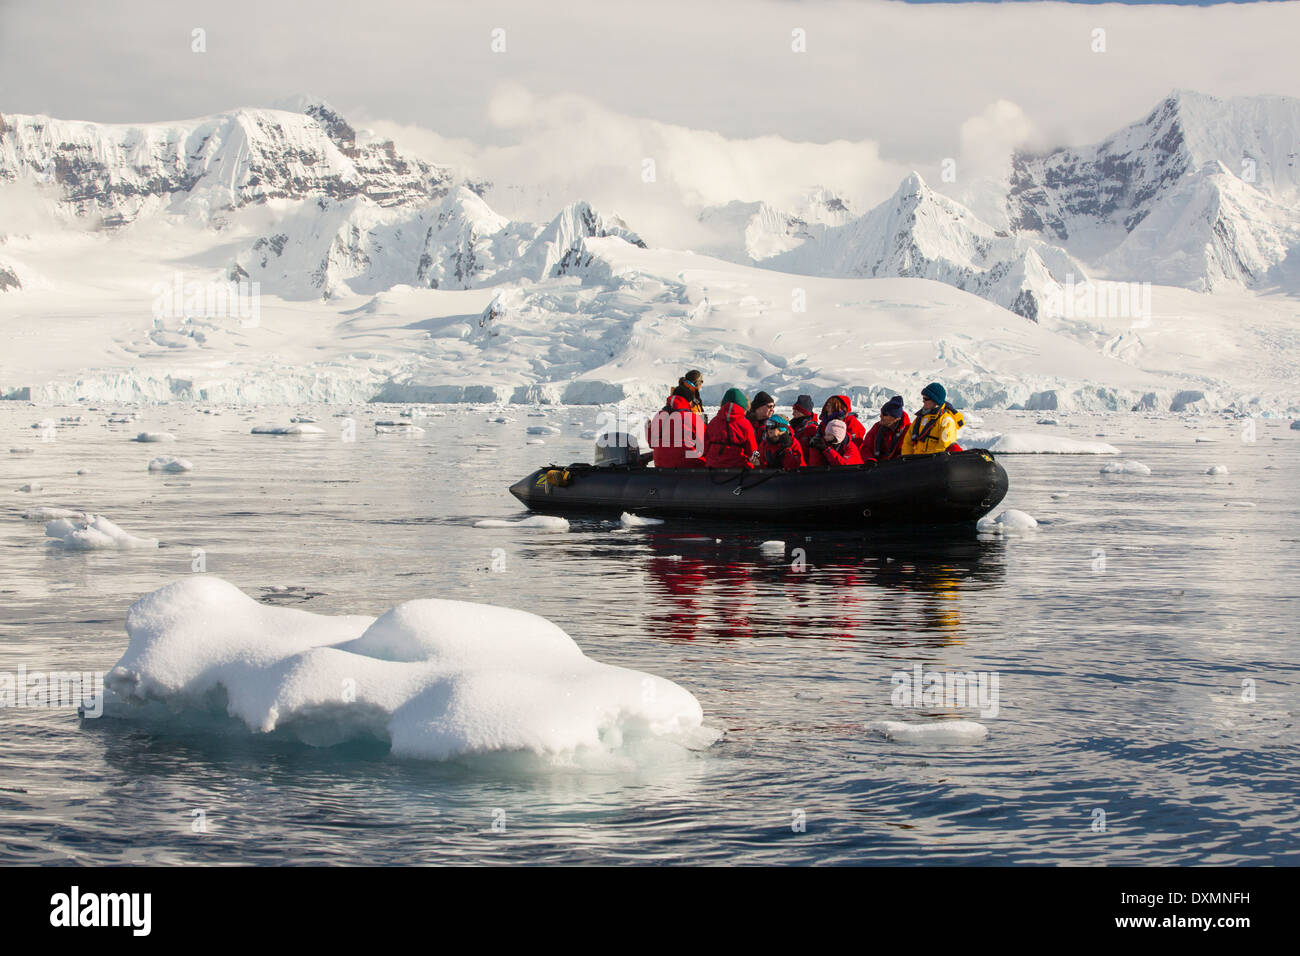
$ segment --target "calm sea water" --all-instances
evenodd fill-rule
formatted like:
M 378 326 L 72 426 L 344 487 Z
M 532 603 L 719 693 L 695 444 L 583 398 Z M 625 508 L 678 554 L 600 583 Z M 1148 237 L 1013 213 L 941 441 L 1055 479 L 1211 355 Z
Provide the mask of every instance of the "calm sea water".
M 380 613 L 401 600 L 441 596 L 522 608 L 555 620 L 595 659 L 660 674 L 692 690 L 722 738 L 707 751 L 633 769 L 521 771 L 496 761 L 437 764 L 395 759 L 375 745 L 320 749 L 264 736 L 214 736 L 180 723 L 169 733 L 111 720 L 81 722 L 71 710 L 0 709 L 0 863 L 255 863 L 620 862 L 962 864 L 1015 862 L 1117 864 L 1299 863 L 1300 657 L 1296 647 L 1299 433 L 1267 421 L 1244 443 L 1239 422 L 1063 417 L 1055 428 L 1004 413 L 986 424 L 1110 442 L 1153 469 L 1151 477 L 1101 476 L 1096 456 L 1004 456 L 1012 487 L 1006 503 L 1040 519 L 1039 530 L 999 540 L 964 531 L 941 537 L 687 524 L 626 531 L 598 521 L 576 522 L 567 534 L 472 528 L 474 519 L 521 514 L 506 486 L 538 464 L 587 460 L 596 409 L 506 409 L 512 423 L 488 423 L 498 410 L 455 408 L 422 420 L 424 437 L 375 436 L 369 422 L 396 409 L 353 408 L 358 440 L 344 443 L 336 409 L 143 408 L 134 424 L 105 425 L 106 409 L 0 408 L 0 484 L 8 512 L 0 520 L 0 670 L 109 670 L 125 648 L 124 612 L 136 597 L 191 571 L 193 548 L 203 548 L 207 569 L 266 601 L 326 613 Z M 929 720 L 943 709 L 902 710 L 891 705 L 892 674 L 915 667 L 998 675 L 997 717 L 959 711 L 989 728 L 980 744 L 909 746 L 864 730 L 870 720 Z M 45 546 L 41 525 L 19 515 L 40 503 L 102 512 L 133 534 L 161 539 L 157 552 L 67 554 Z M 249 427 L 307 413 L 328 431 L 316 440 L 250 436 Z M 177 454 L 196 463 L 188 475 L 148 474 L 145 464 L 156 454 Z M 28 426 L 48 417 L 75 416 L 49 443 Z M 175 445 L 130 443 L 141 430 L 174 431 Z M 527 446 L 525 427 L 549 421 L 564 431 Z M 495 548 L 505 551 L 506 571 L 489 571 Z M 786 541 L 784 552 L 758 547 L 774 537 Z M 1211 464 L 1228 465 L 1227 477 L 1206 477 Z

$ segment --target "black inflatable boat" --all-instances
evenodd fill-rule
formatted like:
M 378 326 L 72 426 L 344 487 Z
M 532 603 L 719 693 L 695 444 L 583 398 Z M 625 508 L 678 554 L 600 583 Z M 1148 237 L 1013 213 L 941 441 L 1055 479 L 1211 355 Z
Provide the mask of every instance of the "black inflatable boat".
M 510 492 L 530 509 L 543 514 L 617 514 L 628 511 L 639 516 L 743 519 L 856 526 L 874 524 L 950 524 L 976 521 L 1003 500 L 1008 488 L 1007 473 L 986 450 L 909 457 L 859 466 L 810 468 L 787 472 L 768 469 L 659 469 L 639 464 L 577 464 L 541 468 L 510 487 Z

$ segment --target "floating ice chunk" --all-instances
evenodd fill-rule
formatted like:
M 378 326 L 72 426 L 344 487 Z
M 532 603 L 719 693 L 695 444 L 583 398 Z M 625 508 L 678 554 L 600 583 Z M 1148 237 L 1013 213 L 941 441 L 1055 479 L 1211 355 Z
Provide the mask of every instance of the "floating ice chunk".
M 958 439 L 963 448 L 983 448 L 1001 454 L 1079 454 L 1112 455 L 1119 453 L 1118 449 L 1108 443 L 1083 441 L 1045 433 L 1007 432 L 967 432 L 963 430 Z
M 537 439 L 530 439 L 525 442 L 526 445 L 544 445 L 545 441 L 539 438 Z
M 1056 419 L 1048 418 L 1044 418 L 1036 421 L 1036 425 L 1050 426 L 1054 426 L 1058 425 L 1058 421 Z
M 43 485 L 37 482 L 30 482 L 22 485 L 15 489 L 19 492 L 28 493 L 37 493 L 43 491 Z
M 1246 508 L 1253 508 L 1257 507 L 1256 503 L 1242 500 L 1230 501 L 1225 503 L 1225 507 Z
M 761 543 L 759 547 L 761 552 L 768 555 L 780 556 L 784 556 L 786 547 L 786 543 L 782 540 L 769 540 Z
M 1226 465 L 1216 464 L 1207 469 L 1205 473 L 1207 475 L 1226 475 L 1230 473 Z
M 1300 420 L 1291 420 L 1289 428 L 1292 430 L 1300 430 Z
M 46 522 L 61 518 L 76 519 L 85 519 L 86 513 L 75 510 L 57 507 L 39 507 L 23 513 L 22 517 L 26 520 Z
M 580 433 L 579 438 L 583 440 L 595 440 L 597 433 L 595 430 L 588 430 Z
M 541 515 L 534 515 L 523 519 L 515 521 L 500 519 L 483 519 L 475 522 L 474 527 L 479 528 L 508 528 L 512 527 L 533 528 L 545 531 L 556 532 L 565 532 L 569 530 L 569 522 L 564 517 Z
M 533 435 L 554 435 L 561 434 L 561 429 L 557 427 L 549 425 L 540 425 L 536 426 L 531 426 L 526 429 L 526 434 Z
M 1022 531 L 1035 529 L 1039 526 L 1037 520 L 1027 513 L 1016 509 L 1006 509 L 995 516 L 986 515 L 977 522 L 977 530 L 980 532 L 998 534 L 1014 531 Z
M 264 425 L 251 428 L 251 434 L 260 435 L 303 435 L 322 434 L 325 430 L 317 425 L 311 424 L 299 423 L 286 426 Z
M 717 737 L 703 725 L 702 708 L 691 692 L 661 677 L 593 661 L 557 625 L 524 611 L 451 600 L 417 600 L 398 605 L 379 618 L 321 615 L 258 603 L 222 579 L 193 574 L 149 594 L 134 603 L 127 616 L 128 648 L 106 678 L 105 717 L 167 720 L 210 716 L 214 703 L 253 732 L 280 731 L 317 746 L 361 739 L 387 740 L 396 756 L 436 760 L 487 753 L 532 754 L 556 764 L 578 755 L 636 753 L 638 743 L 696 749 Z
M 628 512 L 623 512 L 620 518 L 620 524 L 625 528 L 643 527 L 663 524 L 664 520 L 654 518 L 637 516 Z
M 20 447 L 11 447 L 9 450 L 10 454 L 25 455 L 30 454 L 34 454 L 35 450 L 33 447 L 27 446 Z
M 193 469 L 192 463 L 186 459 L 169 456 L 159 456 L 150 461 L 148 467 L 148 471 L 179 472 L 187 472 Z
M 138 442 L 146 443 L 167 442 L 172 442 L 176 441 L 176 437 L 172 434 L 167 432 L 141 432 L 132 440 Z
M 1053 499 L 1059 500 L 1067 498 L 1071 495 L 1067 492 L 1059 492 L 1057 493 L 1053 493 L 1049 496 Z
M 979 722 L 967 719 L 936 719 L 924 722 L 874 721 L 865 725 L 865 729 L 875 732 L 894 742 L 914 744 L 972 744 L 986 740 L 988 733 L 987 727 Z
M 1150 468 L 1141 462 L 1134 460 L 1127 460 L 1118 462 L 1109 462 L 1100 468 L 1100 474 L 1128 474 L 1144 476 L 1152 475 Z
M 56 540 L 51 543 L 66 550 L 121 550 L 158 548 L 158 540 L 138 538 L 129 534 L 103 516 L 91 514 L 84 514 L 74 518 L 59 518 L 49 521 L 45 527 L 45 535 Z
M 377 421 L 374 425 L 375 434 L 403 434 L 413 436 L 425 435 L 426 430 L 420 426 L 407 422 Z

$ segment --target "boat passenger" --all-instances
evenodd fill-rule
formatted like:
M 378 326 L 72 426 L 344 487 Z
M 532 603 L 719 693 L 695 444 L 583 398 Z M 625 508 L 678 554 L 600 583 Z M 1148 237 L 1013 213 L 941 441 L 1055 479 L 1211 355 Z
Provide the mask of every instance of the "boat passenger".
M 703 415 L 697 411 L 698 389 L 691 388 L 686 377 L 670 394 L 667 404 L 646 423 L 647 439 L 652 452 L 655 468 L 705 467 L 705 421 Z
M 820 432 L 824 436 L 824 428 L 828 421 L 835 420 L 844 420 L 851 440 L 856 444 L 860 444 L 866 433 L 866 429 L 853 412 L 849 397 L 843 394 L 833 396 L 827 400 L 823 407 L 821 415 Z
M 815 411 L 811 395 L 803 394 L 797 397 L 793 407 L 793 413 L 790 417 L 790 427 L 795 439 L 804 449 L 806 455 L 807 443 L 817 432 L 819 424 L 819 418 Z
M 758 448 L 755 432 L 745 414 L 749 403 L 741 391 L 733 386 L 724 394 L 719 412 L 708 424 L 705 431 L 705 450 L 706 468 L 754 468 Z
M 906 431 L 901 452 L 903 456 L 941 453 L 945 451 L 961 451 L 960 446 L 955 444 L 958 430 L 964 426 L 964 420 L 960 412 L 947 402 L 945 389 L 939 382 L 931 382 L 922 391 L 922 408 L 915 413 L 915 418 L 910 428 Z
M 678 386 L 674 390 L 675 395 L 678 389 L 685 389 L 689 394 L 688 398 L 690 402 L 692 411 L 703 416 L 704 412 L 704 406 L 700 394 L 700 390 L 704 381 L 702 373 L 698 370 L 689 370 L 679 381 Z M 707 415 L 703 418 L 707 424 Z
M 762 436 L 767 419 L 775 413 L 775 399 L 765 391 L 760 391 L 755 396 L 746 415 L 757 436 Z
M 856 443 L 852 440 L 846 423 L 841 419 L 834 419 L 823 423 L 822 433 L 811 440 L 808 461 L 810 467 L 827 466 L 861 465 L 863 461 Z
M 794 437 L 790 422 L 782 415 L 772 415 L 766 420 L 765 439 L 760 444 L 762 467 L 792 470 L 803 467 L 805 460 L 800 443 Z
M 910 426 L 910 420 L 905 410 L 903 396 L 894 396 L 881 407 L 880 417 L 867 433 L 860 447 L 864 461 L 886 461 L 899 457 L 907 430 Z

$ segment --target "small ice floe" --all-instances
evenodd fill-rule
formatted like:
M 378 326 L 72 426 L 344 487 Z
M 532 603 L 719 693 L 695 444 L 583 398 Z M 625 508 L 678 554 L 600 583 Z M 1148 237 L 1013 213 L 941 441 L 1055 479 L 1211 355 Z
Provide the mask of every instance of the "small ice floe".
M 87 469 L 82 468 L 77 470 L 75 473 L 78 476 L 84 476 L 90 473 Z
M 526 445 L 544 445 L 545 441 L 539 438 L 537 439 L 530 439 L 525 442 Z
M 533 435 L 556 435 L 561 434 L 561 429 L 551 425 L 537 425 L 526 428 L 526 434 Z
M 1225 507 L 1242 508 L 1256 508 L 1257 504 L 1250 501 L 1238 500 L 1225 502 Z
M 160 456 L 151 460 L 148 465 L 148 470 L 152 472 L 165 472 L 174 473 L 191 471 L 193 467 L 192 463 L 186 459 L 169 456 Z
M 21 455 L 35 454 L 35 448 L 28 446 L 22 446 L 20 447 L 11 447 L 9 450 L 10 454 Z
M 567 532 L 570 527 L 569 522 L 564 517 L 541 515 L 534 515 L 523 519 L 512 521 L 501 519 L 483 519 L 475 522 L 474 527 L 487 529 L 502 528 L 522 528 L 535 529 L 550 532 Z
M 1109 462 L 1100 468 L 1100 474 L 1125 474 L 1145 476 L 1151 476 L 1151 469 L 1141 462 L 1134 460 L 1126 460 L 1117 462 Z
M 72 518 L 59 518 L 49 521 L 45 527 L 45 535 L 53 539 L 52 545 L 68 550 L 118 550 L 151 549 L 158 547 L 158 540 L 139 538 L 129 534 L 103 516 L 91 514 L 85 514 Z
M 70 509 L 55 507 L 40 507 L 25 512 L 21 515 L 25 520 L 47 522 L 60 518 L 77 519 L 82 519 L 86 517 L 86 513 Z
M 265 425 L 253 427 L 250 433 L 256 435 L 308 435 L 323 434 L 325 430 L 317 425 L 311 424 L 296 423 L 285 426 Z
M 433 760 L 495 756 L 531 769 L 578 765 L 619 766 L 683 759 L 717 739 L 718 733 L 704 725 L 701 704 L 687 689 L 656 675 L 601 663 L 586 656 L 572 638 L 550 621 L 522 610 L 453 600 L 428 599 L 403 602 L 379 617 L 326 615 L 257 602 L 230 583 L 211 575 L 188 575 L 135 601 L 127 615 L 128 648 L 106 677 L 103 717 L 187 729 L 207 719 L 213 699 L 250 734 L 281 734 L 316 747 L 379 739 L 398 757 Z
M 979 722 L 967 719 L 936 719 L 925 722 L 915 721 L 874 721 L 866 724 L 865 729 L 872 731 L 894 742 L 910 744 L 973 744 L 986 740 L 988 733 L 987 727 Z
M 57 429 L 57 422 L 52 418 L 46 418 L 37 423 L 31 425 L 30 428 L 34 430 L 39 430 L 43 432 L 51 432 Z
M 1077 454 L 1114 455 L 1119 453 L 1118 449 L 1108 443 L 1083 441 L 1052 434 L 1032 432 L 1009 432 L 1003 433 L 974 431 L 968 434 L 963 432 L 960 444 L 965 448 L 982 448 L 1001 454 Z
M 299 416 L 295 417 L 291 417 L 290 421 L 291 423 L 312 424 L 316 423 L 316 419 L 303 416 Z
M 1195 437 L 1195 443 L 1213 443 L 1217 442 L 1217 438 L 1210 436 L 1203 435 Z
M 987 515 L 977 521 L 977 531 L 983 533 L 1000 534 L 1038 529 L 1039 524 L 1037 520 L 1027 513 L 1016 509 L 1006 509 L 995 516 Z
M 1059 500 L 1065 499 L 1069 497 L 1071 493 L 1065 492 L 1059 492 L 1057 493 L 1052 493 L 1050 496 L 1052 499 Z
M 168 432 L 141 432 L 132 440 L 136 442 L 147 443 L 172 442 L 176 441 L 176 437 L 172 434 Z
M 1291 430 L 1300 430 L 1300 420 L 1292 420 L 1289 426 Z
M 384 420 L 374 422 L 374 429 L 376 434 L 402 434 L 412 436 L 420 436 L 426 433 L 425 429 L 411 422 L 401 421 Z
M 38 493 L 44 490 L 44 486 L 38 482 L 28 482 L 18 487 L 16 491 L 23 493 Z
M 486 419 L 487 423 L 494 424 L 505 424 L 513 422 L 515 420 L 506 416 L 497 416 Z
M 1054 426 L 1058 425 L 1058 421 L 1056 419 L 1048 418 L 1044 418 L 1036 421 L 1036 425 L 1050 426 Z
M 580 432 L 579 438 L 583 440 L 595 440 L 597 436 L 597 432 L 594 430 Z
M 625 528 L 643 527 L 664 524 L 663 520 L 654 518 L 636 516 L 628 511 L 621 514 L 619 523 Z
M 785 556 L 786 544 L 783 540 L 777 540 L 773 539 L 762 542 L 759 546 L 759 551 L 766 555 L 781 557 Z
M 1217 464 L 1212 466 L 1205 471 L 1205 475 L 1226 475 L 1230 473 L 1226 465 Z

